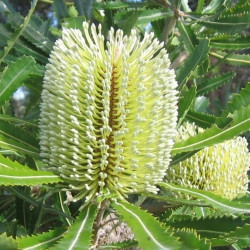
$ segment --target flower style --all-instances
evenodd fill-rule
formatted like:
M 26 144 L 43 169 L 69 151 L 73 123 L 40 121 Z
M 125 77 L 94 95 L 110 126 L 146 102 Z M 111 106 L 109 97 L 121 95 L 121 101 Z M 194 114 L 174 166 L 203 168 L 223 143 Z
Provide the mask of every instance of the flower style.
M 242 194 L 246 193 L 248 189 L 248 177 L 247 172 L 249 168 L 250 156 L 247 146 L 248 145 L 246 139 L 241 137 L 236 137 L 236 138 L 208 147 L 206 147 L 187 159 L 167 170 L 166 181 L 186 187 L 194 188 L 209 191 L 220 196 L 231 200 Z M 180 127 L 177 140 L 184 140 L 201 132 L 203 132 L 203 129 L 197 127 L 193 124 L 187 123 Z M 184 197 L 190 199 L 192 197 L 186 196 Z M 176 196 L 182 196 L 180 193 Z
M 85 197 L 86 202 L 106 193 L 112 193 L 121 199 L 129 193 L 147 191 L 155 193 L 158 189 L 155 184 L 163 179 L 170 162 L 170 153 L 176 133 L 177 109 L 177 85 L 174 71 L 169 69 L 170 63 L 167 52 L 152 33 L 146 34 L 142 40 L 136 35 L 136 31 L 132 30 L 130 36 L 124 36 L 122 30 L 110 29 L 106 43 L 101 32 L 101 25 L 97 26 L 83 22 L 84 33 L 76 29 L 64 29 L 61 39 L 57 40 L 51 54 L 44 78 L 44 88 L 42 93 L 41 116 L 39 125 L 41 133 L 40 138 L 41 156 L 47 167 L 59 174 L 67 185 L 67 190 L 73 190 L 75 194 L 73 202 Z

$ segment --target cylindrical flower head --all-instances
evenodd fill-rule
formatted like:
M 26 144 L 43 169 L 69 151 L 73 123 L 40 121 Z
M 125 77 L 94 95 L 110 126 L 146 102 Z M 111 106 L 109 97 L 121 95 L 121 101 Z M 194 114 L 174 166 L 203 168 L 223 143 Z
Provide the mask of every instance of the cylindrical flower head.
M 41 133 L 40 141 L 41 155 L 44 162 L 64 179 L 69 189 L 77 191 L 74 200 L 85 197 L 87 201 L 107 192 L 115 193 L 120 198 L 124 197 L 129 193 L 145 191 L 154 192 L 158 191 L 155 185 L 158 181 L 163 180 L 170 161 L 170 153 L 176 133 L 177 109 L 177 85 L 174 71 L 169 69 L 170 63 L 166 51 L 157 39 L 153 39 L 153 34 L 146 34 L 142 40 L 136 35 L 136 31 L 132 30 L 130 36 L 124 36 L 122 30 L 115 31 L 111 28 L 106 43 L 101 32 L 101 24 L 96 29 L 95 25 L 90 26 L 84 21 L 83 25 L 84 33 L 76 29 L 64 29 L 61 39 L 57 40 L 50 57 L 46 70 L 42 95 L 40 127 Z
M 186 187 L 194 188 L 209 191 L 220 196 L 231 200 L 237 197 L 238 195 L 247 193 L 248 187 L 248 177 L 247 172 L 249 168 L 250 156 L 247 145 L 248 145 L 246 139 L 241 137 L 236 137 L 236 138 L 208 147 L 206 147 L 187 159 L 172 167 L 167 170 L 166 181 Z M 197 127 L 193 124 L 189 124 L 187 123 L 180 127 L 179 133 L 176 140 L 182 140 L 194 135 L 198 132 L 203 132 L 203 129 Z M 192 197 L 180 195 L 188 199 Z

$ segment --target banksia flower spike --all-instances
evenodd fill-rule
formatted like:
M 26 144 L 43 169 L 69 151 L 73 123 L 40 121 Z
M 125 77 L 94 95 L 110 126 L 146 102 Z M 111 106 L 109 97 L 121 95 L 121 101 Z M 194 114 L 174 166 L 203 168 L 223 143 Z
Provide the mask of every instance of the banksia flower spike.
M 111 28 L 106 43 L 101 31 L 101 25 L 97 26 L 83 22 L 84 33 L 76 29 L 64 29 L 61 39 L 57 40 L 51 54 L 44 79 L 44 86 L 42 97 L 40 126 L 41 134 L 40 138 L 41 156 L 47 167 L 51 169 L 62 177 L 67 185 L 67 189 L 75 191 L 74 201 L 85 197 L 87 202 L 105 193 L 114 193 L 120 198 L 126 197 L 127 194 L 142 191 L 157 192 L 156 182 L 163 180 L 170 161 L 170 153 L 176 133 L 177 109 L 177 86 L 174 71 L 169 69 L 170 63 L 166 51 L 157 39 L 153 39 L 153 34 L 146 34 L 142 40 L 136 35 L 136 31 L 132 30 L 130 36 L 124 36 L 121 30 L 115 31 Z
M 186 187 L 209 191 L 222 197 L 232 200 L 238 196 L 246 193 L 248 189 L 248 177 L 247 172 L 249 168 L 250 156 L 247 145 L 248 145 L 246 139 L 241 137 L 236 137 L 236 138 L 208 147 L 206 147 L 187 159 L 167 170 L 166 181 Z M 202 134 L 203 129 L 197 127 L 193 124 L 187 123 L 180 127 L 178 136 L 176 141 L 185 139 L 184 140 L 191 136 L 194 136 L 197 132 Z M 184 198 L 192 198 L 187 196 Z

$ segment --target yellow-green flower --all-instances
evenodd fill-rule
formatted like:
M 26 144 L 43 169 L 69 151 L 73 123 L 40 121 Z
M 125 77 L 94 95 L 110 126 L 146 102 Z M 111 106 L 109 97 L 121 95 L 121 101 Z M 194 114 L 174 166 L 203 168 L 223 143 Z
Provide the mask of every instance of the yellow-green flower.
M 75 194 L 74 201 L 85 197 L 87 202 L 107 192 L 115 193 L 120 199 L 129 193 L 145 191 L 157 192 L 156 182 L 163 180 L 170 161 L 170 153 L 176 133 L 177 109 L 177 85 L 174 71 L 169 69 L 170 63 L 167 53 L 162 44 L 157 39 L 153 39 L 153 34 L 147 34 L 141 39 L 137 36 L 136 31 L 132 30 L 130 36 L 124 36 L 121 30 L 110 30 L 107 42 L 101 32 L 101 26 L 89 25 L 85 21 L 83 25 L 84 33 L 76 29 L 64 29 L 61 39 L 57 40 L 51 54 L 44 79 L 44 86 L 42 97 L 40 126 L 41 134 L 40 138 L 41 156 L 47 167 L 60 175 L 68 185 L 68 190 L 73 190 Z
M 237 197 L 238 195 L 246 193 L 248 188 L 248 179 L 247 172 L 249 168 L 250 154 L 248 151 L 246 138 L 237 137 L 236 138 L 208 147 L 206 147 L 187 159 L 167 170 L 166 181 L 186 187 L 194 188 L 209 191 L 224 198 L 233 199 Z M 191 136 L 193 136 L 198 133 L 203 133 L 202 129 L 197 127 L 193 124 L 187 123 L 181 126 L 177 137 L 177 141 L 186 139 Z M 187 196 L 185 197 L 189 199 L 191 197 Z

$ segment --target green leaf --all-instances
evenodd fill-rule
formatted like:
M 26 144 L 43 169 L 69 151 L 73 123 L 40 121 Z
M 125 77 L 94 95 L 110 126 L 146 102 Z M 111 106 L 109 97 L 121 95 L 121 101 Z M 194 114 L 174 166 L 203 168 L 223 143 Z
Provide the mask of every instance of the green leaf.
M 170 166 L 172 166 L 179 163 L 179 162 L 183 161 L 188 158 L 195 154 L 195 153 L 199 151 L 197 150 L 193 150 L 195 151 L 191 151 L 177 154 L 173 156 L 172 155 L 172 160 L 170 164 Z
M 222 75 L 212 78 L 205 78 L 199 79 L 200 84 L 197 85 L 197 94 L 199 95 L 203 95 L 213 91 L 214 90 L 228 83 L 234 78 L 235 74 L 234 72 L 228 72 Z
M 90 204 L 81 211 L 79 215 L 76 219 L 74 223 L 64 235 L 62 239 L 60 240 L 58 244 L 51 248 L 56 250 L 61 249 L 66 249 L 70 250 L 72 249 L 77 250 L 90 249 L 92 237 L 92 230 L 93 224 L 97 214 L 97 208 L 94 204 Z
M 24 126 L 33 127 L 37 128 L 37 124 L 33 123 L 32 122 L 17 118 L 17 117 L 1 114 L 0 115 L 0 120 L 3 121 L 7 122 L 11 122 L 15 123 L 16 126 Z
M 193 105 L 196 94 L 196 88 L 195 86 L 191 86 L 189 90 L 188 89 L 180 99 L 179 102 L 179 109 L 178 107 L 179 112 L 178 127 L 182 124 L 183 120 L 184 120 L 187 113 L 192 106 Z
M 40 28 L 42 27 L 38 25 L 37 24 L 34 20 L 33 22 L 32 17 L 26 27 L 26 28 L 22 33 L 21 35 L 27 40 L 31 43 L 36 46 L 37 49 L 41 50 L 47 54 L 49 54 L 52 49 L 53 43 L 48 37 L 47 34 L 43 34 L 44 31 Z M 22 23 L 23 19 L 21 16 L 17 15 L 9 15 L 8 18 L 8 20 L 11 25 L 14 29 L 17 29 L 20 24 Z
M 216 0 L 212 0 L 207 7 L 203 9 L 202 13 L 205 14 L 212 14 L 218 12 L 222 10 L 232 2 L 232 0 L 222 0 L 220 1 Z
M 114 20 L 115 24 L 116 24 L 121 28 L 122 28 L 125 33 L 128 34 L 129 34 L 131 30 L 137 21 L 139 13 L 137 12 L 139 11 L 123 11 L 119 12 L 115 15 Z
M 219 217 L 211 216 L 213 217 L 209 216 L 202 218 L 184 218 L 180 216 L 173 217 L 175 218 L 173 219 L 165 221 L 167 225 L 176 228 L 192 228 L 196 230 L 199 235 L 203 238 L 211 239 L 221 237 L 219 236 L 225 237 L 227 236 L 222 236 L 236 230 L 242 227 L 247 223 L 249 223 L 249 219 L 244 220 L 240 217 L 224 216 L 226 215 Z
M 98 8 L 99 9 L 120 9 L 118 10 L 125 8 L 130 8 L 143 7 L 143 3 L 137 1 L 133 2 L 128 2 L 117 0 L 117 1 L 97 2 L 95 2 L 94 7 Z M 82 0 L 77 0 L 79 1 L 81 1 Z
M 138 240 L 138 246 L 143 249 L 179 249 L 180 245 L 181 245 L 173 235 L 172 237 L 172 232 L 170 232 L 162 226 L 160 222 L 156 221 L 155 217 L 154 217 L 145 211 L 140 209 L 140 208 L 132 205 L 132 204 L 125 202 L 116 202 L 112 203 L 112 207 L 121 215 L 131 229 L 135 236 L 135 239 Z
M 195 12 L 200 14 L 202 11 L 204 7 L 205 1 L 206 0 L 198 0 L 198 2 Z
M 250 81 L 245 87 L 240 90 L 240 93 L 234 93 L 231 98 L 229 102 L 228 102 L 225 110 L 223 110 L 222 114 L 223 118 L 228 117 L 226 116 L 230 113 L 236 112 L 234 111 L 239 110 L 243 107 L 245 107 L 249 105 L 250 103 L 250 97 L 249 99 L 250 93 Z M 217 120 L 219 120 L 218 118 Z
M 66 4 L 64 0 L 53 0 L 53 9 L 55 12 L 56 16 L 59 20 L 68 16 L 68 14 Z
M 186 119 L 190 122 L 192 123 L 193 122 L 199 127 L 201 127 L 205 129 L 211 127 L 211 125 L 215 123 L 216 117 L 212 115 L 205 113 L 198 112 L 191 110 L 189 110 L 186 116 Z
M 0 126 L 0 147 L 4 148 L 5 149 L 11 149 L 16 151 L 20 153 L 24 153 L 33 156 L 37 157 L 39 153 L 39 148 L 38 141 L 34 138 L 32 137 L 30 133 L 28 134 L 22 129 L 12 125 L 7 122 L 1 121 Z
M 188 79 L 190 75 L 195 69 L 198 65 L 199 65 L 207 58 L 209 49 L 209 44 L 208 40 L 204 39 L 202 40 L 200 40 L 199 45 L 195 47 L 194 51 L 189 56 L 185 61 L 183 64 L 183 66 L 177 71 L 176 80 L 178 81 L 179 85 L 179 90 L 181 90 Z
M 19 238 L 19 236 L 16 240 L 20 249 L 39 250 L 47 249 L 54 245 L 59 239 L 61 239 L 66 230 L 63 228 L 58 228 L 45 233 Z
M 136 24 L 139 25 L 146 25 L 151 22 L 156 21 L 160 19 L 164 19 L 168 17 L 172 17 L 174 15 L 173 11 L 171 11 L 164 9 L 147 9 L 145 10 L 140 10 L 139 13 L 138 18 Z
M 19 29 L 12 34 L 10 41 L 9 39 L 6 47 L 5 47 L 3 52 L 1 56 L 0 54 L 0 64 L 2 63 L 5 58 L 9 53 L 12 48 L 13 48 L 15 44 L 26 28 L 33 13 L 35 9 L 36 5 L 38 1 L 39 0 L 33 0 L 31 5 L 31 9 L 30 9 L 28 14 L 25 18 L 23 24 L 21 24 Z
M 12 95 L 15 90 L 22 85 L 24 81 L 28 78 L 31 73 L 37 72 L 36 64 L 33 58 L 31 57 L 24 56 L 20 58 L 15 62 L 6 67 L 3 73 L 2 74 L 0 81 L 0 105 L 3 105 L 5 101 L 7 101 Z
M 193 189 L 168 183 L 159 182 L 158 185 L 166 189 L 168 189 L 172 191 L 187 194 L 205 202 L 207 204 L 212 206 L 213 207 L 229 213 L 244 214 L 249 214 L 250 212 L 250 204 L 241 203 L 232 201 L 229 200 L 213 194 L 207 191 L 200 190 L 196 189 Z
M 217 39 L 211 40 L 210 45 L 211 47 L 220 49 L 225 50 L 233 50 L 246 49 L 250 47 L 250 36 L 248 35 L 249 36 L 240 37 L 233 39 L 232 40 L 231 36 L 230 36 L 224 39 Z
M 33 49 L 35 48 L 31 47 L 30 46 L 30 45 L 26 43 L 22 40 L 18 39 L 14 46 L 14 49 L 18 52 L 22 54 L 25 54 L 33 57 L 37 60 L 45 64 L 49 60 L 45 56 Z M 5 45 L 10 38 L 11 36 L 11 32 L 2 24 L 0 24 L 0 41 L 5 43 L 3 44 Z
M 225 62 L 226 62 L 233 65 L 242 66 L 249 66 L 250 64 L 250 55 L 246 54 L 228 54 L 224 52 L 220 52 L 216 51 L 217 52 L 210 52 L 209 54 L 214 57 L 220 59 L 225 60 Z
M 106 244 L 102 246 L 99 246 L 98 249 L 102 249 L 106 250 L 109 249 L 109 250 L 113 249 L 117 250 L 118 249 L 133 249 L 137 247 L 138 243 L 137 241 L 132 241 L 131 239 L 131 241 L 115 242 L 117 243 Z
M 197 40 L 195 35 L 193 31 L 190 26 L 183 24 L 185 23 L 180 22 L 179 21 L 177 26 L 180 32 L 182 38 L 187 49 L 189 53 L 192 53 L 194 51 L 195 47 L 198 43 L 198 40 Z
M 236 229 L 236 230 L 219 237 L 218 238 L 214 238 L 210 240 L 213 245 L 216 246 L 224 246 L 231 245 L 232 243 L 238 246 L 240 250 L 250 246 L 250 237 L 249 239 L 250 231 L 250 224 L 247 224 L 243 226 Z
M 225 128 L 218 128 L 217 125 L 213 125 L 212 127 L 207 129 L 202 133 L 200 133 L 193 137 L 188 138 L 187 140 L 178 142 L 175 144 L 171 153 L 176 154 L 189 151 L 197 150 L 206 147 L 211 146 L 214 144 L 223 142 L 241 134 L 242 133 L 250 130 L 250 104 L 246 107 L 242 107 L 239 111 L 234 112 L 231 116 L 232 120 L 231 124 Z
M 61 182 L 62 181 L 58 176 L 53 174 L 53 173 L 46 171 L 37 171 L 33 170 L 28 167 L 17 162 L 15 162 L 1 155 L 0 156 L 0 183 L 3 185 L 17 185 L 26 186 L 44 184 Z
M 8 237 L 6 234 L 6 233 L 2 234 L 0 236 L 0 249 L 9 250 L 13 250 L 18 249 L 17 246 L 17 245 L 13 238 L 12 237 Z
M 84 1 L 82 0 L 73 0 L 76 7 L 77 13 L 78 11 L 79 16 L 84 16 L 84 8 L 85 10 Z
M 181 242 L 185 245 L 185 249 L 195 249 L 210 250 L 211 248 L 210 244 L 205 242 L 205 240 L 200 238 L 200 237 L 194 229 L 186 228 L 185 229 L 177 230 L 174 234 L 174 236 L 179 237 Z

